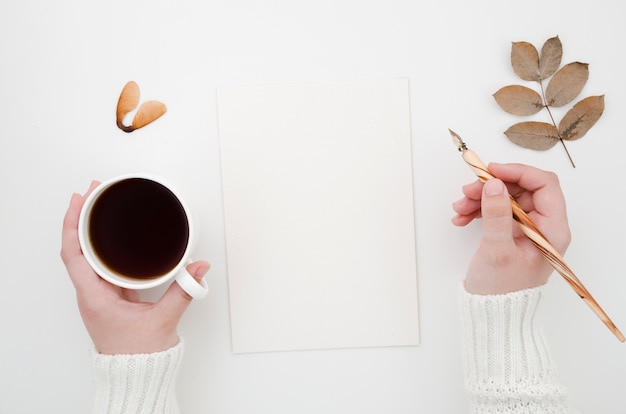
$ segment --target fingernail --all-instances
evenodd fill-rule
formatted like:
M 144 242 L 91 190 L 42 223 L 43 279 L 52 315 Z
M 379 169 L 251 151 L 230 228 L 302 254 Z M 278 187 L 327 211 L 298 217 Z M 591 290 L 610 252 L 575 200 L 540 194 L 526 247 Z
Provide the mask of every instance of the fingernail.
M 486 182 L 484 187 L 484 191 L 487 196 L 498 195 L 503 194 L 505 189 L 503 182 L 497 179 L 493 179 Z

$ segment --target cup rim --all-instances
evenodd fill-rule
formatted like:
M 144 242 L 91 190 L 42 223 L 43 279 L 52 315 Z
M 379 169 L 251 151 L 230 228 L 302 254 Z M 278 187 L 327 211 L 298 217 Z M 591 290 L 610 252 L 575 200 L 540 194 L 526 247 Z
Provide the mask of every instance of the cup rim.
M 146 289 L 158 286 L 175 277 L 190 261 L 190 256 L 195 233 L 192 216 L 186 203 L 177 190 L 169 181 L 155 175 L 146 173 L 128 173 L 112 177 L 100 183 L 86 198 L 79 215 L 78 232 L 79 243 L 84 257 L 92 268 L 100 277 L 117 286 L 132 289 Z M 115 273 L 102 263 L 94 252 L 89 239 L 87 221 L 96 197 L 115 183 L 132 178 L 146 179 L 162 185 L 172 192 L 181 204 L 186 215 L 189 231 L 186 249 L 177 265 L 161 276 L 148 279 L 136 279 Z

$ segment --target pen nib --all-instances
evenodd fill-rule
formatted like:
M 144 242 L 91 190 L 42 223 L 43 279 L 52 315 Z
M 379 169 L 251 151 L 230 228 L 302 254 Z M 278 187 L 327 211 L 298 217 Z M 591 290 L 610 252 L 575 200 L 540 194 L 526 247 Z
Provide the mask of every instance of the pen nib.
M 450 129 L 449 128 L 450 135 L 451 133 L 452 140 L 454 144 L 458 149 L 459 151 L 463 151 L 467 150 L 466 144 L 464 142 L 459 135 Z

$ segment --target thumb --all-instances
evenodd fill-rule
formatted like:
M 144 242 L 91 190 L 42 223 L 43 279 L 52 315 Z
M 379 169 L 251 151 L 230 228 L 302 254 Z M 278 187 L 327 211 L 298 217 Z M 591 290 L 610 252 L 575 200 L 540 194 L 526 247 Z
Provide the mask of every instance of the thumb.
M 491 243 L 497 243 L 513 241 L 513 227 L 512 209 L 509 195 L 506 187 L 502 181 L 498 179 L 491 179 L 484 184 L 481 205 L 481 213 L 483 220 L 483 227 L 482 242 Z
M 172 283 L 159 301 L 158 305 L 160 309 L 171 317 L 180 318 L 193 299 L 182 289 L 178 283 Z M 210 268 L 210 263 L 203 261 L 199 261 L 191 263 L 187 266 L 187 270 L 199 283 Z

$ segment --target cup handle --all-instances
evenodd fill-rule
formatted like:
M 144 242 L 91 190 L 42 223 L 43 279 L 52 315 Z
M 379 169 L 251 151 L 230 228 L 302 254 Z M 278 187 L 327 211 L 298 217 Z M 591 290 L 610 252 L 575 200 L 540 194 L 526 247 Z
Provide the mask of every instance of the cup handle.
M 208 286 L 204 278 L 204 276 L 199 283 L 189 272 L 188 272 L 185 265 L 181 270 L 176 277 L 176 281 L 182 289 L 194 299 L 202 299 L 207 295 L 208 291 Z

